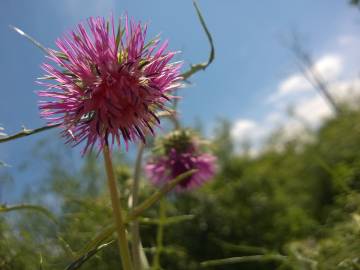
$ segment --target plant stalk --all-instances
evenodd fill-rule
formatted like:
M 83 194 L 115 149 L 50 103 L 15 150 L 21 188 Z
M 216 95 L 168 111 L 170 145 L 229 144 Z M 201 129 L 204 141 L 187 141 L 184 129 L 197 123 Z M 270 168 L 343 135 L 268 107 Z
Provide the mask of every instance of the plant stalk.
M 166 200 L 167 199 L 163 198 L 160 200 L 159 213 L 159 222 L 157 230 L 157 241 L 156 252 L 154 256 L 153 263 L 153 270 L 161 270 L 160 258 L 161 254 L 163 251 L 163 242 L 164 230 L 164 226 L 166 219 Z
M 142 158 L 145 146 L 141 141 L 138 146 L 138 150 L 137 155 L 134 172 L 132 190 L 132 198 L 130 207 L 133 211 L 138 204 L 138 197 L 140 177 L 141 172 L 141 168 Z M 131 233 L 132 237 L 131 242 L 132 243 L 131 248 L 134 264 L 136 270 L 140 270 L 144 267 L 141 262 L 141 244 L 139 228 L 139 222 L 136 218 L 131 225 Z
M 108 185 L 111 200 L 115 222 L 118 239 L 119 248 L 122 265 L 124 270 L 133 270 L 126 234 L 126 229 L 124 221 L 121 210 L 121 205 L 118 192 L 111 156 L 109 149 L 107 145 L 105 145 L 103 151 L 105 166 L 107 175 Z

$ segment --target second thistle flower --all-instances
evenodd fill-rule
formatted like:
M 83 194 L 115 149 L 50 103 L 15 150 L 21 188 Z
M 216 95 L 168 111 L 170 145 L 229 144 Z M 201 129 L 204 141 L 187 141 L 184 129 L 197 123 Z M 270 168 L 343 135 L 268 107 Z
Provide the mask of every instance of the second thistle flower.
M 195 168 L 197 171 L 179 184 L 177 190 L 179 191 L 191 189 L 199 187 L 213 177 L 216 171 L 216 157 L 209 153 L 205 153 L 202 148 L 199 140 L 193 133 L 188 130 L 177 130 L 172 132 L 160 140 L 155 148 L 154 155 L 148 162 L 145 169 L 150 180 L 156 185 L 160 186 L 180 175 Z

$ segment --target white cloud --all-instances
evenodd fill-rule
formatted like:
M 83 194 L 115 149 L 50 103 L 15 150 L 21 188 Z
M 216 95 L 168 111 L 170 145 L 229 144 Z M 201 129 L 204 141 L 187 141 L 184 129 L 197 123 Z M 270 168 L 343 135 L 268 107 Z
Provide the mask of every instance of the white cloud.
M 306 141 L 312 138 L 309 133 L 305 132 L 309 129 L 315 129 L 319 127 L 324 120 L 334 115 L 333 110 L 324 98 L 304 77 L 299 71 L 286 77 L 278 83 L 276 89 L 268 98 L 264 108 L 260 108 L 267 113 L 255 120 L 243 119 L 239 119 L 233 124 L 232 134 L 235 141 L 240 145 L 244 142 L 251 142 L 251 146 L 250 153 L 259 153 L 263 148 L 264 143 L 274 131 L 281 131 L 275 138 L 277 144 L 273 146 L 279 149 L 283 149 L 284 142 L 296 137 Z M 335 39 L 336 48 L 332 47 L 332 53 L 326 53 L 321 57 L 315 60 L 313 65 L 310 71 L 314 71 L 319 74 L 326 81 L 329 91 L 335 100 L 359 107 L 360 101 L 360 78 L 358 74 L 360 68 L 358 60 L 359 54 L 360 39 L 355 36 L 344 35 Z
M 325 80 L 329 81 L 335 79 L 339 76 L 342 71 L 343 67 L 343 62 L 342 58 L 338 55 L 326 55 L 315 62 L 313 68 L 312 66 L 312 70 L 320 73 Z
M 270 102 L 274 102 L 285 96 L 299 92 L 302 92 L 311 89 L 311 84 L 306 80 L 302 74 L 295 74 L 290 76 L 284 80 L 279 84 L 278 89 L 275 93 L 275 94 L 271 95 L 269 99 Z
M 253 145 L 249 152 L 259 153 L 261 146 L 271 134 L 273 132 L 281 128 L 281 140 L 285 141 L 301 134 L 308 128 L 317 128 L 327 118 L 333 116 L 333 110 L 327 102 L 311 84 L 300 73 L 296 73 L 281 81 L 278 85 L 277 91 L 269 97 L 270 103 L 268 103 L 269 109 L 267 114 L 263 118 L 256 121 L 247 119 L 240 119 L 235 122 L 232 129 L 232 135 L 236 142 L 241 143 L 250 141 Z M 350 101 L 354 102 L 360 99 L 360 79 L 335 80 L 344 72 L 343 63 L 343 58 L 335 54 L 327 54 L 315 62 L 312 68 L 328 82 L 330 92 L 336 100 L 349 102 Z M 291 108 L 291 112 L 289 115 L 289 108 Z M 359 98 L 355 100 L 355 96 Z M 307 136 L 303 136 L 305 140 Z
M 293 75 L 291 76 L 279 84 L 279 93 L 283 94 L 287 94 L 289 93 L 298 91 L 300 88 L 300 90 L 307 89 L 311 88 L 311 86 L 305 78 L 301 75 Z
M 279 83 L 278 88 L 274 94 L 270 95 L 268 102 L 274 102 L 278 101 L 283 98 L 290 96 L 294 96 L 296 94 L 306 92 L 313 89 L 312 85 L 307 80 L 302 73 L 295 73 L 286 78 Z M 342 58 L 338 55 L 334 54 L 328 54 L 315 61 L 309 72 L 315 72 L 321 75 L 325 81 L 332 81 L 339 76 L 343 69 L 343 62 Z
M 278 143 L 285 141 L 303 134 L 307 128 L 316 128 L 321 124 L 323 120 L 333 115 L 333 112 L 331 108 L 321 96 L 315 93 L 309 97 L 303 98 L 295 104 L 292 105 L 292 112 L 290 115 L 287 109 L 279 109 L 275 107 L 262 119 L 256 121 L 248 119 L 238 119 L 233 125 L 231 133 L 233 138 L 238 145 L 242 145 L 245 141 L 251 143 L 250 154 L 255 155 L 259 153 L 262 148 L 262 146 L 273 132 L 281 128 L 281 135 L 278 139 Z M 281 150 L 281 144 L 276 146 Z M 305 140 L 309 137 L 303 136 Z M 289 103 L 287 107 L 291 106 Z
M 298 118 L 301 121 L 314 127 L 318 126 L 324 119 L 332 115 L 333 113 L 332 109 L 326 101 L 319 95 L 315 95 L 312 97 L 306 99 L 295 105 L 294 110 L 294 116 Z
M 234 138 L 236 138 L 236 140 L 243 141 L 247 140 L 253 137 L 254 133 L 258 128 L 257 123 L 251 120 L 245 119 L 240 119 L 234 123 L 231 133 Z

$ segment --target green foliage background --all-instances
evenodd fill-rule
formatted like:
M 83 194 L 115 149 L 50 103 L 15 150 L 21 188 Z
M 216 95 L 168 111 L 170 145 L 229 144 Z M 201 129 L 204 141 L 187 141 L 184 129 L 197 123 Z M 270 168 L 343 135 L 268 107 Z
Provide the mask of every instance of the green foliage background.
M 168 196 L 166 204 L 168 216 L 195 215 L 192 219 L 165 226 L 164 249 L 161 256 L 162 269 L 200 269 L 200 262 L 209 260 L 243 256 L 267 254 L 280 254 L 286 256 L 286 260 L 260 260 L 213 267 L 208 269 L 260 269 L 360 269 L 360 231 L 360 110 L 345 110 L 340 115 L 325 122 L 318 131 L 311 131 L 282 145 L 281 150 L 277 141 L 278 132 L 257 157 L 236 154 L 232 151 L 234 144 L 230 136 L 229 124 L 225 121 L 219 122 L 213 146 L 219 160 L 218 174 L 214 180 L 201 189 L 188 193 L 172 194 Z M 49 172 L 44 181 L 45 185 L 35 193 L 24 195 L 23 201 L 39 204 L 47 204 L 56 217 L 56 224 L 44 213 L 28 210 L 0 213 L 0 269 L 65 269 L 76 257 L 76 253 L 112 222 L 108 195 L 106 191 L 101 159 L 94 156 L 87 157 L 79 171 L 68 171 L 66 164 L 66 156 L 60 153 L 51 153 L 42 162 L 49 163 Z M 84 263 L 80 269 L 120 269 L 116 244 L 111 244 Z M 156 243 L 156 225 L 147 223 L 141 224 L 141 235 L 150 262 Z M 123 191 L 122 197 L 125 205 L 131 176 L 131 168 L 123 158 L 119 157 L 117 171 L 118 179 Z M 141 201 L 155 190 L 143 178 L 141 192 Z M 156 219 L 158 214 L 158 205 L 148 210 L 144 217 Z

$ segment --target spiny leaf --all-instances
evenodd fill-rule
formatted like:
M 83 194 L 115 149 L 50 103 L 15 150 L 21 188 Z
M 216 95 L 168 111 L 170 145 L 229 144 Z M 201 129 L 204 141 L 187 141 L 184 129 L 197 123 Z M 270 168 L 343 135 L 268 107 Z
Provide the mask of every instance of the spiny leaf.
M 180 215 L 182 216 L 169 217 L 168 216 L 164 222 L 163 220 L 162 224 L 166 226 L 167 225 L 175 224 L 178 223 L 191 220 L 196 216 L 194 215 Z M 147 224 L 152 224 L 156 225 L 162 222 L 159 220 L 160 219 L 143 218 L 139 218 L 140 223 Z
M 115 231 L 115 226 L 111 225 L 111 226 L 104 229 L 93 239 L 85 246 L 79 254 L 83 254 L 88 252 L 98 246 L 105 241 L 110 238 Z M 81 257 L 85 256 L 83 255 L 78 255 L 78 258 Z
M 78 269 L 87 261 L 92 257 L 98 252 L 103 249 L 112 244 L 114 242 L 113 240 L 109 242 L 99 246 L 91 250 L 73 262 L 68 266 L 67 266 L 65 270 L 73 270 Z
M 203 17 L 200 9 L 196 1 L 194 0 L 193 4 L 195 8 L 202 27 L 205 32 L 211 48 L 210 50 L 209 57 L 207 62 L 191 65 L 190 69 L 181 75 L 184 80 L 186 80 L 196 73 L 197 72 L 201 70 L 205 70 L 213 61 L 215 58 L 215 48 L 213 43 L 213 39 L 210 32 L 207 27 L 206 23 Z
M 218 266 L 248 262 L 261 262 L 274 261 L 278 261 L 282 262 L 286 261 L 287 257 L 279 254 L 267 254 L 263 255 L 254 255 L 248 256 L 234 257 L 222 259 L 211 260 L 202 262 L 200 265 L 201 267 Z
M 39 42 L 29 35 L 22 30 L 17 27 L 10 25 L 9 27 L 15 31 L 19 34 L 27 39 L 37 47 L 41 49 L 45 54 L 50 54 L 49 51 L 49 49 L 45 47 Z

